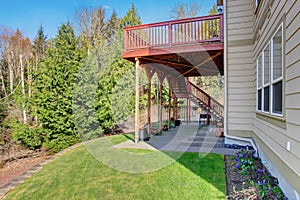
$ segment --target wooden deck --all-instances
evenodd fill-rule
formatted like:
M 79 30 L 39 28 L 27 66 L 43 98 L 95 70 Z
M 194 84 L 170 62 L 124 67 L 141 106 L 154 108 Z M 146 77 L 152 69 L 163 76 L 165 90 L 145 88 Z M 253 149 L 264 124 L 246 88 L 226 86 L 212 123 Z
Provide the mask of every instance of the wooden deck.
M 157 64 L 161 64 L 172 68 L 177 72 L 186 77 L 195 76 L 217 75 L 218 73 L 223 74 L 223 15 L 210 15 L 212 16 L 207 16 L 192 18 L 149 24 L 139 25 L 141 26 L 128 27 L 124 29 L 124 50 L 122 57 L 133 62 L 138 58 L 142 64 L 150 63 Z

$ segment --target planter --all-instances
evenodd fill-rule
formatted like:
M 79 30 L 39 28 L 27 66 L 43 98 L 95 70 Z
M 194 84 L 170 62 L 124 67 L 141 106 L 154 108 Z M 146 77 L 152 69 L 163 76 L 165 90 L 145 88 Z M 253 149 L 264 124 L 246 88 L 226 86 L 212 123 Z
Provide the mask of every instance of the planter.
M 216 133 L 216 136 L 219 137 L 223 137 L 223 131 L 220 129 L 218 129 Z
M 181 122 L 180 120 L 175 120 L 175 126 L 180 126 Z
M 139 141 L 149 141 L 149 138 L 147 129 L 143 128 L 142 127 L 139 131 Z

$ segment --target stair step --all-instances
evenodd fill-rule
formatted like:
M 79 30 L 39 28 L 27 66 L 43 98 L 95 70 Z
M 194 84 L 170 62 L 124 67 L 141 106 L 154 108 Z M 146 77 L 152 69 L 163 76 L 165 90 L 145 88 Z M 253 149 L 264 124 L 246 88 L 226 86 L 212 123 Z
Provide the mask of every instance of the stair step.
M 190 142 L 184 141 L 179 144 L 182 146 L 186 146 L 201 147 L 209 147 L 220 148 L 224 148 L 224 143 L 207 142 Z
M 199 137 L 189 138 L 188 141 L 201 142 L 218 142 L 222 143 L 224 142 L 224 138 L 212 137 L 205 136 L 203 137 Z

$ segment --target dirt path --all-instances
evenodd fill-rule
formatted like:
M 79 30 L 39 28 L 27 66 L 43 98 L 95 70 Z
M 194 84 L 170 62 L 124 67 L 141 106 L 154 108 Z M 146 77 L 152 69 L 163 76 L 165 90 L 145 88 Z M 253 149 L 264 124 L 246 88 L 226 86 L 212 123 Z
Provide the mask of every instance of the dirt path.
M 39 156 L 41 157 L 36 157 L 26 158 L 18 160 L 16 160 L 7 164 L 2 168 L 0 170 L 0 188 L 4 186 L 10 182 L 17 177 L 26 172 L 36 165 L 40 163 L 49 157 L 50 156 Z

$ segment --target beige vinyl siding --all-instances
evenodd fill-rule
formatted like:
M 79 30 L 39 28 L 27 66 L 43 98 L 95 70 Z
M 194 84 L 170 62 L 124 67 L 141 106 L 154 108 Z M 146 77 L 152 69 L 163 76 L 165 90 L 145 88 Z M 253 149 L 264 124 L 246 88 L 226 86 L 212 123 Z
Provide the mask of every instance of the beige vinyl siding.
M 299 76 L 298 72 L 300 67 L 300 58 L 299 56 L 299 60 L 294 63 L 291 64 L 293 65 L 287 66 L 286 67 L 286 81 L 289 81 L 298 77 Z
M 299 42 L 300 34 L 300 0 L 267 0 L 261 1 L 261 4 L 256 11 L 255 1 L 243 0 L 227 0 L 226 6 L 227 26 L 227 110 L 227 134 L 254 138 L 256 142 L 291 185 L 295 189 L 300 193 L 300 95 L 300 46 Z M 283 59 L 284 63 L 283 76 L 283 116 L 276 116 L 259 112 L 256 112 L 256 61 L 257 59 L 278 29 L 281 24 L 283 24 Z M 291 143 L 290 151 L 287 148 L 287 142 Z
M 227 59 L 227 102 L 227 133 L 229 134 L 242 136 L 253 130 L 253 113 L 255 110 L 255 69 L 253 66 L 253 31 L 253 19 L 254 21 L 253 3 L 246 0 L 239 1 L 235 0 L 229 0 L 227 3 L 227 50 L 228 54 Z
M 300 17 L 299 13 L 300 1 L 294 0 L 274 0 L 270 7 L 270 11 L 267 15 L 266 12 L 269 4 L 273 0 L 267 0 L 263 1 L 254 23 L 254 34 L 260 32 L 259 37 L 255 38 L 254 47 L 254 59 L 258 59 L 257 58 L 276 31 L 280 24 L 283 23 L 284 37 L 284 72 L 283 76 L 284 96 L 284 104 L 282 121 L 286 124 L 286 129 L 277 126 L 261 119 L 254 117 L 253 129 L 257 142 L 259 141 L 261 148 L 267 152 L 271 149 L 272 153 L 267 153 L 270 159 L 293 187 L 300 193 L 300 117 L 300 70 L 299 57 L 300 53 L 299 36 Z M 287 141 L 291 143 L 290 152 L 287 148 Z M 265 14 L 265 20 L 260 20 L 263 19 Z M 273 118 L 270 114 L 269 118 Z

